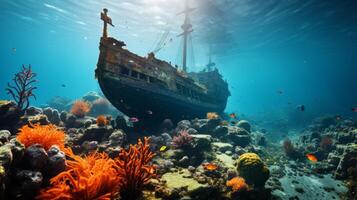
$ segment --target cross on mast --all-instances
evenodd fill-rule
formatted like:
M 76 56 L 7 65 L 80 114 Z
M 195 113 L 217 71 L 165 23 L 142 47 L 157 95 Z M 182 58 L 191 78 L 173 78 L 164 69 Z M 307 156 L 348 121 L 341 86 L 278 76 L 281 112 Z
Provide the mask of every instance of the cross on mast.
M 185 16 L 184 24 L 181 27 L 183 31 L 179 36 L 183 36 L 184 40 L 183 49 L 183 71 L 187 72 L 187 62 L 186 64 L 187 58 L 187 42 L 189 34 L 193 31 L 192 26 L 191 22 L 190 24 L 190 19 L 189 14 L 194 10 L 193 8 L 189 8 L 188 1 L 189 0 L 186 0 L 185 3 L 185 10 L 182 12 Z
M 105 8 L 104 8 L 102 13 L 101 11 L 101 20 L 103 20 L 103 33 L 102 37 L 105 38 L 109 37 L 108 36 L 107 25 L 108 24 L 114 27 L 114 25 L 112 23 L 112 19 L 107 15 L 108 11 L 109 10 Z

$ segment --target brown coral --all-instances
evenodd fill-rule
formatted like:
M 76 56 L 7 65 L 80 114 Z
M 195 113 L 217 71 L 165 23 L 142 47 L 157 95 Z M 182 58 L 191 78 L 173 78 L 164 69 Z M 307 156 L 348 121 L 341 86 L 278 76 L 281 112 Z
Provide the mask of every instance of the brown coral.
M 233 192 L 245 191 L 248 190 L 248 185 L 246 183 L 244 178 L 240 177 L 235 177 L 233 178 L 226 183 L 227 187 L 231 187 Z
M 143 143 L 139 138 L 138 144 L 134 145 L 130 145 L 129 151 L 123 150 L 120 152 L 119 157 L 116 161 L 117 164 L 120 169 L 120 176 L 122 177 L 121 181 L 121 185 L 120 196 L 124 199 L 135 199 L 141 194 L 140 192 L 142 188 L 151 178 L 155 177 L 155 168 L 149 164 L 155 154 L 149 150 L 149 138 L 145 137 Z
M 91 108 L 90 104 L 86 102 L 81 100 L 77 100 L 77 102 L 76 100 L 72 106 L 71 111 L 71 113 L 74 115 L 80 118 L 82 118 L 89 112 Z
M 61 173 L 50 180 L 52 187 L 42 190 L 36 199 L 47 200 L 53 199 L 58 200 L 109 200 L 118 197 L 118 193 L 120 185 L 120 181 L 121 177 L 119 176 L 118 169 L 113 159 L 110 159 L 108 155 L 104 153 L 97 153 L 97 152 L 83 158 L 77 155 L 74 155 L 71 150 L 68 150 L 66 154 L 73 160 L 67 160 L 67 171 Z
M 30 125 L 25 125 L 21 128 L 18 130 L 20 131 L 16 138 L 19 141 L 23 144 L 24 144 L 26 148 L 34 144 L 41 144 L 44 148 L 46 150 L 51 149 L 49 148 L 53 145 L 57 145 L 62 151 L 64 149 L 65 143 L 65 133 L 57 128 L 56 126 L 51 124 L 49 125 L 32 124 Z

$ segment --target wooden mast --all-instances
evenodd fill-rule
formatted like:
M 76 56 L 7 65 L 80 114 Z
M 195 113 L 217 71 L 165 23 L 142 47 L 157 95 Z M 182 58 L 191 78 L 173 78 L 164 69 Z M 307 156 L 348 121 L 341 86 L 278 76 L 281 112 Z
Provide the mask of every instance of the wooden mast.
M 194 9 L 190 8 L 189 9 L 188 0 L 186 0 L 185 3 L 185 10 L 181 13 L 184 13 L 185 17 L 184 23 L 181 27 L 183 31 L 179 36 L 183 36 L 184 37 L 183 52 L 183 71 L 187 72 L 187 42 L 189 34 L 193 31 L 192 26 L 191 22 L 190 24 L 190 20 L 189 13 Z

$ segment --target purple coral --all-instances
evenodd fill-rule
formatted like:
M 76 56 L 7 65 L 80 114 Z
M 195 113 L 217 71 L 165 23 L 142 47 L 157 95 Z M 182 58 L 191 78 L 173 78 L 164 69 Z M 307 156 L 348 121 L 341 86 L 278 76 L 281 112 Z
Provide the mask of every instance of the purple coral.
M 36 75 L 37 74 L 32 72 L 31 66 L 30 64 L 28 68 L 24 65 L 22 65 L 22 70 L 14 75 L 13 81 L 15 85 L 11 85 L 9 82 L 6 89 L 7 93 L 12 96 L 12 97 L 17 104 L 17 108 L 23 112 L 29 107 L 29 98 L 33 96 L 36 100 L 36 96 L 33 94 L 33 90 L 37 89 L 38 88 L 33 86 L 33 84 L 38 81 L 35 79 Z
M 172 142 L 172 146 L 177 149 L 184 149 L 191 148 L 193 145 L 193 137 L 186 131 L 188 130 L 181 130 L 178 135 L 173 138 Z

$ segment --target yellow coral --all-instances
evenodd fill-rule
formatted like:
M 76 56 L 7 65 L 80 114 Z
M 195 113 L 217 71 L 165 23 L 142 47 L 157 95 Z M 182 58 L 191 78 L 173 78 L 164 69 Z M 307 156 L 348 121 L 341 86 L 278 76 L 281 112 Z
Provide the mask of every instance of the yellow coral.
M 253 153 L 245 153 L 240 156 L 237 162 L 237 170 L 240 176 L 244 178 L 248 184 L 253 185 L 259 187 L 263 187 L 266 181 L 269 177 L 269 170 L 264 164 L 260 157 L 257 154 Z

